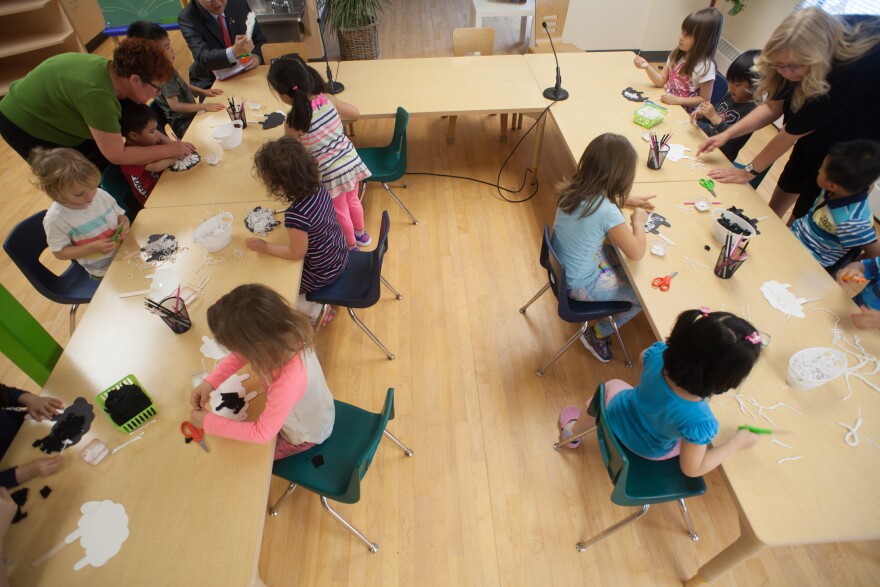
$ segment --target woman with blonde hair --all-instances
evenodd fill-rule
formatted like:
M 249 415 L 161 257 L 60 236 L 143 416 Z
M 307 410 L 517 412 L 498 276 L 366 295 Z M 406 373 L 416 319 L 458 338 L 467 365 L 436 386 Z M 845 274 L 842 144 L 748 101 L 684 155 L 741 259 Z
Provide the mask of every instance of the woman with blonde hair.
M 860 15 L 832 16 L 817 7 L 791 13 L 774 31 L 753 68 L 760 76 L 755 95 L 767 98 L 746 117 L 726 131 L 709 138 L 700 145 L 697 153 L 710 152 L 734 138 L 757 130 L 784 116 L 784 127 L 745 168 L 733 167 L 709 171 L 710 177 L 722 182 L 745 183 L 768 168 L 794 144 L 793 150 L 771 198 L 770 206 L 781 218 L 796 200 L 792 219 L 805 215 L 819 194 L 816 178 L 822 162 L 830 146 L 839 142 L 857 139 L 877 139 L 880 135 L 880 117 L 873 112 L 880 90 L 880 17 Z

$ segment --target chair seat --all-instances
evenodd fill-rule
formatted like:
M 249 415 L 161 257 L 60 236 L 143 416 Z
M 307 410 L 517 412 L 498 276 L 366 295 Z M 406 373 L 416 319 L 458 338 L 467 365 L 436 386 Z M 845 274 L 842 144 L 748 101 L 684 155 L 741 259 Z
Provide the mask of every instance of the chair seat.
M 97 289 L 99 282 L 90 278 L 89 274 L 79 264 L 74 262 L 62 275 L 57 278 L 52 290 L 40 291 L 44 296 L 54 302 L 64 304 L 86 304 L 90 302 Z
M 345 271 L 336 281 L 325 287 L 307 294 L 306 299 L 312 302 L 323 304 L 337 305 L 349 308 L 369 308 L 379 300 L 380 291 L 376 287 L 374 292 L 372 286 L 372 275 L 374 271 L 375 256 L 368 252 L 351 251 L 349 255 L 349 264 Z
M 399 158 L 394 148 L 385 146 L 387 147 L 374 147 L 358 149 L 358 154 L 363 162 L 370 171 L 372 175 L 365 181 L 388 183 L 398 180 L 405 175 L 405 167 L 401 169 L 399 163 Z
M 359 494 L 352 500 L 347 495 L 350 483 L 359 458 L 374 437 L 378 426 L 382 425 L 382 415 L 372 413 L 343 402 L 334 401 L 335 411 L 334 432 L 325 442 L 301 453 L 275 461 L 273 467 L 273 475 L 281 477 L 318 494 L 343 503 L 357 503 Z M 363 478 L 365 470 L 359 476 Z
M 621 447 L 629 461 L 629 473 L 627 477 L 627 484 L 623 492 L 617 491 L 612 494 L 612 503 L 623 506 L 636 506 L 674 501 L 704 494 L 706 490 L 706 484 L 702 477 L 692 478 L 682 474 L 678 457 L 661 461 L 654 461 L 643 458 L 631 451 L 621 443 Z
M 570 323 L 584 322 L 599 319 L 615 314 L 627 311 L 633 306 L 629 301 L 615 301 L 599 302 L 593 301 L 587 302 L 579 301 L 569 298 L 568 309 L 559 304 L 558 311 L 560 318 Z

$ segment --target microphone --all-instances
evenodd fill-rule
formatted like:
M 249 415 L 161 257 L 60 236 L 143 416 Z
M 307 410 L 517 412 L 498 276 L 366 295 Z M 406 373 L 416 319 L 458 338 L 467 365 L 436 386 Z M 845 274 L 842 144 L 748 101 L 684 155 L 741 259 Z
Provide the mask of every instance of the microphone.
M 326 67 L 327 81 L 325 85 L 325 91 L 333 95 L 338 94 L 344 91 L 345 87 L 342 83 L 333 80 L 332 72 L 330 67 L 323 35 L 323 28 L 324 22 L 321 18 L 317 18 L 319 33 L 322 45 Z
M 562 83 L 558 59 L 546 21 L 542 21 L 542 25 L 550 41 L 551 47 L 556 63 L 556 77 L 555 86 L 548 88 L 543 91 L 543 96 L 547 99 L 555 101 L 563 101 L 569 98 L 569 93 L 561 87 Z

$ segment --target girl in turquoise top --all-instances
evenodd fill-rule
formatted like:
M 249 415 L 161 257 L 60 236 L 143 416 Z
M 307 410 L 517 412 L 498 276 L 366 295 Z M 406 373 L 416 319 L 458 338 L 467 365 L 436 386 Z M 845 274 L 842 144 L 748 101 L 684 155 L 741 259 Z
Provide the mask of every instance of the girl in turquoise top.
M 760 437 L 747 430 L 740 430 L 730 440 L 711 448 L 707 447 L 716 435 L 719 426 L 708 405 L 707 398 L 737 387 L 748 375 L 759 357 L 761 348 L 761 336 L 750 323 L 728 312 L 714 312 L 701 308 L 680 313 L 666 343 L 657 342 L 642 353 L 643 369 L 639 384 L 634 389 L 620 379 L 607 382 L 605 399 L 608 425 L 622 443 L 638 455 L 651 460 L 663 460 L 679 456 L 683 474 L 693 477 L 705 475 L 735 451 L 753 446 Z M 596 425 L 592 417 L 581 418 L 578 408 L 569 405 L 560 414 L 562 440 Z M 568 445 L 573 448 L 578 445 L 577 441 Z

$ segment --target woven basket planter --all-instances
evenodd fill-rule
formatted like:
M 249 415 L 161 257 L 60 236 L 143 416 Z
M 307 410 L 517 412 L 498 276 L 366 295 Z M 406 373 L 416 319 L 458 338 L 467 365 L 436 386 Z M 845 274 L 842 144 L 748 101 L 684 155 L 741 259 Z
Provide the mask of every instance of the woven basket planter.
M 371 24 L 362 27 L 348 28 L 343 28 L 337 29 L 337 36 L 342 60 L 374 60 L 380 58 L 379 32 L 378 27 L 378 19 Z

